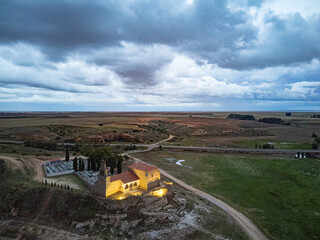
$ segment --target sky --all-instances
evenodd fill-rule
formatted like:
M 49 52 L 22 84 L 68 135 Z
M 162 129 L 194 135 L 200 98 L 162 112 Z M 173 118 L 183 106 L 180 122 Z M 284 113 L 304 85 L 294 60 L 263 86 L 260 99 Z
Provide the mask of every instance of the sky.
M 169 0 L 42 0 L 36 1 L 14 0 L 0 0 L 0 111 L 249 111 L 320 110 L 320 0 L 315 0 Z

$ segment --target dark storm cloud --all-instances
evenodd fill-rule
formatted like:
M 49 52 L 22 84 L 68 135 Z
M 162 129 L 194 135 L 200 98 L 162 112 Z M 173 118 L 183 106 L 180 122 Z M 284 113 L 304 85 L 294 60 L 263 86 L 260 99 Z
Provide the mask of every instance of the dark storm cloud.
M 132 87 L 132 85 L 139 85 L 139 87 L 148 86 L 157 84 L 156 76 L 156 72 L 166 64 L 170 63 L 174 58 L 172 49 L 165 45 L 151 44 L 153 45 L 125 43 L 120 44 L 120 46 L 90 51 L 85 59 L 88 63 L 92 63 L 100 66 L 105 67 L 114 72 L 121 77 L 124 82 Z
M 20 0 L 14 1 L 9 0 L 7 1 L 1 1 L 0 14 L 0 41 L 7 42 L 21 41 L 36 44 L 43 46 L 45 51 L 52 57 L 59 57 L 55 54 L 63 54 L 63 51 L 78 48 L 76 47 L 94 45 L 115 43 L 119 38 L 119 33 L 117 33 L 117 28 L 115 24 L 117 17 L 117 5 L 111 4 L 109 7 L 103 6 L 98 2 L 93 3 L 90 1 L 40 1 L 32 2 Z
M 17 1 L 6 0 L 1 2 L 0 15 L 0 38 L 1 42 L 25 41 L 43 46 L 46 53 L 53 57 L 57 57 L 67 50 L 75 50 L 79 48 L 90 48 L 117 45 L 121 41 L 126 41 L 147 44 L 155 44 L 159 43 L 185 47 L 192 49 L 212 52 L 224 47 L 232 49 L 234 39 L 243 36 L 248 42 L 254 37 L 253 30 L 250 26 L 234 29 L 247 22 L 246 15 L 240 12 L 231 14 L 227 7 L 226 2 L 221 0 L 213 1 L 196 1 L 190 6 L 184 1 L 110 1 L 106 3 L 102 1 L 42 1 L 30 2 L 21 0 Z M 204 45 L 198 43 L 203 41 Z
M 65 102 L 65 96 L 70 97 L 70 101 L 85 103 L 93 101 L 126 104 L 135 103 L 161 106 L 165 104 L 169 106 L 188 104 L 203 104 L 213 106 L 220 101 L 228 102 L 231 96 L 240 99 L 307 101 L 319 99 L 320 45 L 320 13 L 316 11 L 310 14 L 276 11 L 280 9 L 265 7 L 274 1 L 264 0 L 193 0 L 140 0 L 54 0 L 27 1 L 23 0 L 0 0 L 0 89 L 11 102 L 20 96 L 38 101 L 38 95 L 49 101 Z
M 121 41 L 133 42 L 140 44 L 164 44 L 174 47 L 181 52 L 187 52 L 193 57 L 199 56 L 223 67 L 239 69 L 262 68 L 270 66 L 291 64 L 297 62 L 309 61 L 320 56 L 319 37 L 319 31 L 320 25 L 319 16 L 305 20 L 298 13 L 286 19 L 270 13 L 265 16 L 263 27 L 267 27 L 269 35 L 261 42 L 257 42 L 258 27 L 251 25 L 249 14 L 239 10 L 231 12 L 227 5 L 227 1 L 221 0 L 211 1 L 199 0 L 189 4 L 182 0 L 176 1 L 163 0 L 155 1 L 48 1 L 2 0 L 0 8 L 0 41 L 7 43 L 21 41 L 39 45 L 53 59 L 61 59 L 71 51 L 76 51 L 80 49 L 92 49 L 102 47 L 120 46 Z M 142 70 L 132 69 L 128 71 L 120 71 L 120 74 L 141 76 Z M 249 1 L 245 2 L 249 6 L 260 6 L 263 1 Z M 152 73 L 146 73 L 146 77 L 150 77 Z
M 218 61 L 220 66 L 236 69 L 246 69 L 263 68 L 272 66 L 289 65 L 306 62 L 310 62 L 311 60 L 320 58 L 320 37 L 319 33 L 320 25 L 320 15 L 313 16 L 306 20 L 299 14 L 290 15 L 288 18 L 282 18 L 269 12 L 264 19 L 264 28 L 266 32 L 261 41 L 254 46 L 240 50 L 236 52 L 231 52 L 230 49 L 226 49 L 217 54 L 218 57 L 213 59 L 213 61 Z M 223 55 L 227 59 L 232 59 L 229 61 L 223 61 Z
M 35 81 L 21 81 L 17 80 L 7 79 L 0 78 L 0 82 L 2 87 L 14 89 L 15 88 L 19 88 L 19 86 L 26 86 L 30 87 L 37 88 L 45 89 L 53 91 L 58 91 L 74 93 L 89 93 L 92 91 L 89 91 L 84 88 L 79 88 L 78 86 L 70 84 L 64 84 L 66 83 L 61 84 L 57 84 L 57 82 L 53 82 Z
M 155 84 L 153 83 L 154 79 L 154 75 L 155 69 L 151 68 L 149 69 L 143 66 L 135 66 L 137 67 L 131 66 L 132 67 L 128 69 L 122 68 L 124 69 L 118 69 L 117 72 L 121 77 L 124 77 L 124 79 L 128 79 L 127 83 L 134 83 L 134 85 L 139 85 L 142 83 L 143 85 L 150 84 Z

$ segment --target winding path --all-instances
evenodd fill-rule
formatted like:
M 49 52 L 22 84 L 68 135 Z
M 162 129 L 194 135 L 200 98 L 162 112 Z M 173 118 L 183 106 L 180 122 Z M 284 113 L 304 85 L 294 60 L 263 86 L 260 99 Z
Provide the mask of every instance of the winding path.
M 17 160 L 16 158 L 2 155 L 1 154 L 0 159 L 6 160 L 5 161 L 9 162 L 11 168 L 14 169 L 19 169 L 25 177 L 28 177 L 28 175 L 26 171 L 25 170 L 25 166 L 24 162 Z M 13 165 L 13 166 L 11 165 L 12 163 Z
M 167 172 L 161 169 L 159 169 L 162 175 L 163 175 L 186 189 L 203 198 L 214 204 L 228 213 L 236 222 L 240 226 L 250 239 L 255 240 L 266 240 L 268 239 L 264 233 L 248 218 L 240 212 L 233 208 L 231 206 L 217 198 L 205 192 L 191 186 L 173 176 Z M 131 156 L 130 154 L 135 153 L 139 153 L 149 151 L 159 146 L 158 144 L 170 140 L 175 136 L 170 135 L 169 138 L 157 143 L 148 146 L 148 148 L 144 150 L 136 150 L 124 153 L 123 155 L 126 155 L 131 158 L 137 162 L 145 163 L 151 165 L 136 157 Z
M 35 218 L 34 217 L 33 223 L 34 223 L 41 217 L 48 207 L 51 200 L 54 194 L 54 189 L 51 188 L 46 195 L 44 201 L 43 200 L 41 209 Z

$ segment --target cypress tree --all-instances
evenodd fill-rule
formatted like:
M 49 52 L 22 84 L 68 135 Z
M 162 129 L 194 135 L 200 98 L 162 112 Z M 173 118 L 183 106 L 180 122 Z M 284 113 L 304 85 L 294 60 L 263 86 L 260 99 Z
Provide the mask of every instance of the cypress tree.
M 87 169 L 89 172 L 91 169 L 91 162 L 89 158 L 87 161 L 88 164 Z
M 80 171 L 83 171 L 84 169 L 84 164 L 83 159 L 80 159 Z
M 120 155 L 119 158 L 117 162 L 117 167 L 118 173 L 119 175 L 122 171 L 122 158 Z
M 65 160 L 68 161 L 69 161 L 69 150 L 70 149 L 66 148 Z
M 99 171 L 100 169 L 101 164 L 101 160 L 99 158 L 97 161 L 96 170 Z
M 74 171 L 78 171 L 78 160 L 76 156 L 73 160 L 73 167 Z
M 96 166 L 95 159 L 91 159 L 91 170 L 96 171 Z
M 90 162 L 90 169 L 94 171 L 96 171 L 96 170 L 95 155 L 93 151 L 89 153 L 88 162 Z
M 91 169 L 94 171 L 96 171 L 95 163 L 94 159 L 91 159 Z

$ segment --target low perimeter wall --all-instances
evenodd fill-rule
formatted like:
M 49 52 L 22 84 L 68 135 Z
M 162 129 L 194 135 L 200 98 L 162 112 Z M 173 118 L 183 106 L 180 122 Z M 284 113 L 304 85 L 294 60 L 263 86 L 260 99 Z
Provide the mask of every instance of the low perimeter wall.
M 47 173 L 45 166 L 45 164 L 43 164 L 43 167 L 46 177 L 52 177 L 64 175 L 71 174 L 75 171 L 74 170 L 70 170 L 56 173 Z
M 88 188 L 90 191 L 93 191 L 93 186 L 82 176 L 77 172 L 75 170 L 74 173 L 83 183 L 84 181 L 84 183 Z

